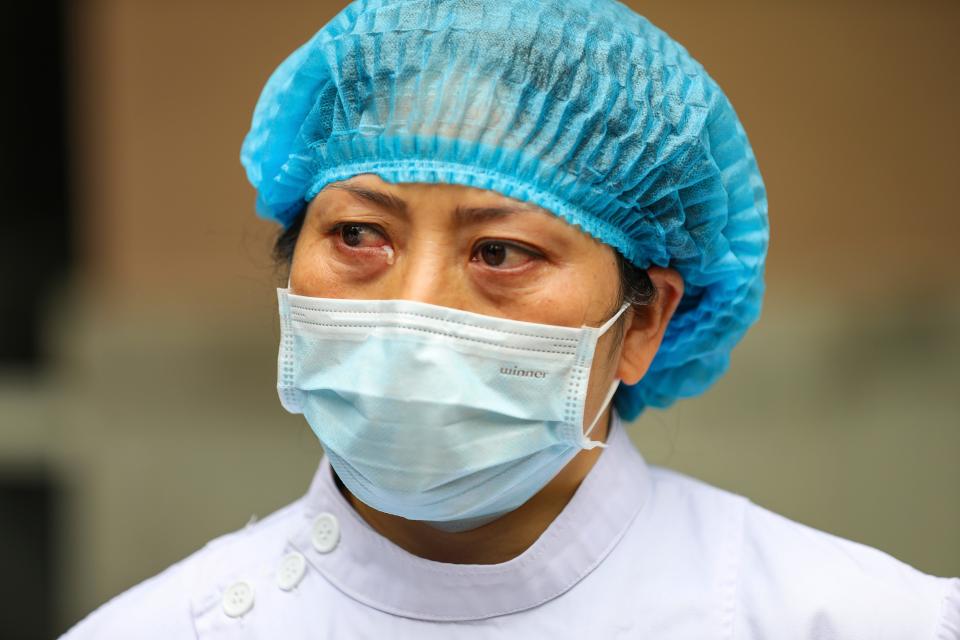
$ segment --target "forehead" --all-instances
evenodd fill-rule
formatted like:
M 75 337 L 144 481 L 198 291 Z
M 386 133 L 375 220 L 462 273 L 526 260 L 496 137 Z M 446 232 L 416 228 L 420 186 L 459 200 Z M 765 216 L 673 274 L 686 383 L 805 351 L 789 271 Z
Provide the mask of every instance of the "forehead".
M 535 204 L 512 198 L 495 191 L 476 187 L 449 183 L 403 182 L 387 182 L 375 174 L 362 174 L 326 185 L 319 193 L 357 193 L 364 192 L 382 195 L 389 199 L 415 204 L 421 202 L 433 204 L 439 200 L 453 202 L 480 202 L 490 205 L 509 207 L 517 210 L 544 213 L 556 218 L 550 211 Z

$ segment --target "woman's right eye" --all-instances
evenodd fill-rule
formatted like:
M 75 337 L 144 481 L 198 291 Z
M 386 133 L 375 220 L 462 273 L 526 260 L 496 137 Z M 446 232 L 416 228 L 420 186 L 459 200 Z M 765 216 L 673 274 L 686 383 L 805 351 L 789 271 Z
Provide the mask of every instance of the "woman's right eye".
M 335 226 L 332 231 L 338 235 L 341 242 L 351 248 L 356 248 L 381 247 L 387 245 L 385 236 L 375 227 L 371 225 L 362 223 L 342 223 Z

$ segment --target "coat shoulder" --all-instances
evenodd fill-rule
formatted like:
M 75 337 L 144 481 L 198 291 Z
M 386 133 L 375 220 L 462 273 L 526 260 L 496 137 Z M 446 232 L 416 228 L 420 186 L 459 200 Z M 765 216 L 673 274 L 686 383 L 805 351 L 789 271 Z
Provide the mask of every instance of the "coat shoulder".
M 302 500 L 298 500 L 243 528 L 211 540 L 198 550 L 155 575 L 110 599 L 77 623 L 62 636 L 62 640 L 104 640 L 138 638 L 145 640 L 177 640 L 198 638 L 194 622 L 198 614 L 215 606 L 221 606 L 224 579 L 232 573 L 231 568 L 246 568 L 266 554 L 273 555 L 282 551 L 291 528 L 299 524 L 303 513 Z
M 725 592 L 735 594 L 723 601 L 724 619 L 731 621 L 724 637 L 746 640 L 772 639 L 825 640 L 848 638 L 882 638 L 886 640 L 960 640 L 960 579 L 929 575 L 879 549 L 814 528 L 757 505 L 745 497 L 668 468 L 651 466 L 661 501 L 669 504 L 674 521 L 683 521 L 687 530 L 711 532 L 696 542 L 708 559 L 723 556 L 721 581 Z
M 960 579 L 939 577 L 927 574 L 878 549 L 822 531 L 787 518 L 750 502 L 744 512 L 738 591 L 737 638 L 785 637 L 783 631 L 789 629 L 789 637 L 817 639 L 857 637 L 900 639 L 960 640 Z

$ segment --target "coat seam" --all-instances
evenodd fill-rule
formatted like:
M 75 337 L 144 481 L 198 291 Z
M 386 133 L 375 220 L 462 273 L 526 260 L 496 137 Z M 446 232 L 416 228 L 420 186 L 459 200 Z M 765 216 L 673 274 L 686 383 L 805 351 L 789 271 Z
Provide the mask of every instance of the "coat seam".
M 739 600 L 743 557 L 743 546 L 746 510 L 750 502 L 745 498 L 739 496 L 736 512 L 733 517 L 729 534 L 729 561 L 727 569 L 727 578 L 724 583 L 725 599 L 722 615 L 722 623 L 726 640 L 734 640 L 736 631 L 736 614 Z

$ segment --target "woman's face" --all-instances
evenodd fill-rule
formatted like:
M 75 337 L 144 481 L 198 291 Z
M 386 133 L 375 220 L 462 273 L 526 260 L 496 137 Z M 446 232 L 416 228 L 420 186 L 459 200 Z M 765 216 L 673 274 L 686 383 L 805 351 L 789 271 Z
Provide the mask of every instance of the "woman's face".
M 411 183 L 391 184 L 369 173 L 326 186 L 309 205 L 293 256 L 290 287 L 293 293 L 317 297 L 365 299 L 407 299 L 517 320 L 572 327 L 601 325 L 619 309 L 619 272 L 614 250 L 559 218 L 538 207 L 485 190 L 457 185 Z M 621 340 L 614 344 L 619 332 L 610 330 L 600 339 L 589 385 L 585 416 L 588 425 L 615 376 L 629 382 L 634 373 L 622 370 Z M 650 330 L 651 345 L 654 353 L 661 337 Z M 630 323 L 633 310 L 627 310 L 625 322 Z

